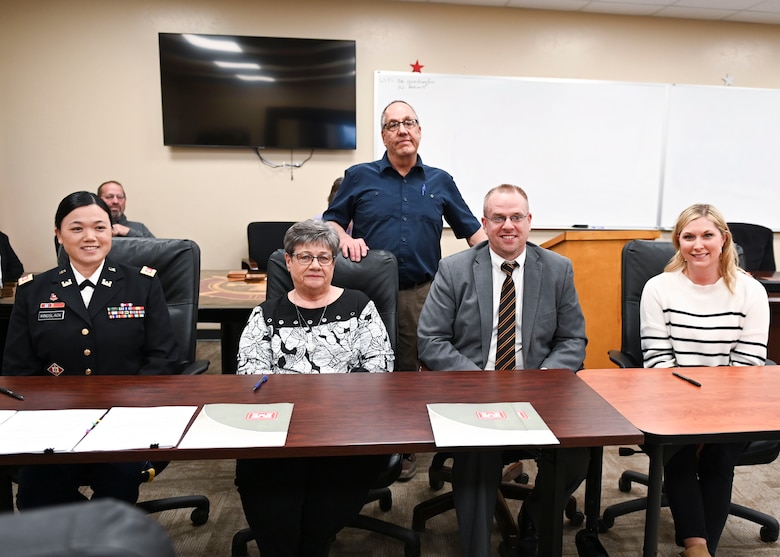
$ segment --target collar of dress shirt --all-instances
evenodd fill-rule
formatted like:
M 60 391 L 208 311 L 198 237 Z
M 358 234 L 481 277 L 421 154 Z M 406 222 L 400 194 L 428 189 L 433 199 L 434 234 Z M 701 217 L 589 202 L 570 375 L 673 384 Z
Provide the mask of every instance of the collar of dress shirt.
M 77 285 L 79 285 L 85 280 L 89 280 L 96 286 L 101 275 L 103 268 L 105 264 L 105 260 L 104 260 L 97 269 L 91 276 L 85 277 L 75 269 L 71 263 L 71 268 L 73 272 L 75 280 Z

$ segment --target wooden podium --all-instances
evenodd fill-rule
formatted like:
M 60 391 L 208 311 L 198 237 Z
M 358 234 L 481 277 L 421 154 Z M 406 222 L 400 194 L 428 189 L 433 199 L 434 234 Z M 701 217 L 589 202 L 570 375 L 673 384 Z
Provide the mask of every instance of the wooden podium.
M 660 230 L 584 230 L 582 231 L 567 231 L 543 243 L 542 247 L 549 249 L 570 259 L 573 265 L 575 286 L 585 318 L 588 341 L 585 363 L 585 368 L 596 369 L 615 367 L 609 360 L 607 353 L 609 349 L 621 349 L 621 257 L 623 245 L 634 239 L 653 240 L 660 237 Z

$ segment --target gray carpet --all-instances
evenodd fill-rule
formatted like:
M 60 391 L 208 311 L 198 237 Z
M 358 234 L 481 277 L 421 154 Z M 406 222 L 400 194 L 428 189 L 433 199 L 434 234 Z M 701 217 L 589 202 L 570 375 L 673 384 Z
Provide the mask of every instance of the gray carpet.
M 211 502 L 211 515 L 207 524 L 195 528 L 189 521 L 189 511 L 168 511 L 155 516 L 173 538 L 179 557 L 229 556 L 233 533 L 246 526 L 238 495 L 233 484 L 234 461 L 205 461 L 201 462 L 174 462 L 153 483 L 142 486 L 142 500 L 169 495 L 198 493 L 208 495 Z M 780 516 L 780 463 L 776 462 L 771 465 L 737 468 L 733 500 Z M 393 485 L 393 509 L 384 514 L 375 503 L 365 506 L 364 512 L 410 528 L 413 506 L 437 494 L 428 487 L 427 470 L 431 454 L 418 455 L 418 474 L 412 481 Z M 780 544 L 760 542 L 758 526 L 741 519 L 730 516 L 718 552 L 718 556 L 775 556 L 780 554 Z M 339 535 L 331 548 L 330 556 L 403 556 L 403 548 L 400 543 L 376 534 L 346 528 Z M 611 557 L 634 557 L 641 554 L 644 512 L 617 518 L 614 528 L 600 537 Z M 623 494 L 617 490 L 617 478 L 623 469 L 647 470 L 647 461 L 645 456 L 618 457 L 616 447 L 605 448 L 602 506 L 644 494 L 642 486 L 636 486 L 631 494 Z M 426 532 L 421 534 L 422 555 L 434 557 L 460 555 L 454 511 L 428 521 Z M 673 526 L 668 509 L 663 509 L 661 515 L 659 556 L 672 556 L 679 552 L 673 541 Z M 219 342 L 201 341 L 198 357 L 212 360 L 211 373 L 219 373 Z M 579 528 L 566 523 L 563 555 L 577 556 L 573 540 Z M 259 555 L 256 545 L 250 544 L 249 555 L 255 557 Z M 583 488 L 576 495 L 580 503 L 583 499 Z M 496 547 L 500 540 L 497 532 L 493 537 Z M 533 463 L 527 468 L 533 478 Z

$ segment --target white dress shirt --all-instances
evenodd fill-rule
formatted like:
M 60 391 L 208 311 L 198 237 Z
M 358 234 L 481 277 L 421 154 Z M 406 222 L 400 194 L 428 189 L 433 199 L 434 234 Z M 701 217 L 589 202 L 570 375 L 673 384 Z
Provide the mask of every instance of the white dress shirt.
M 93 285 L 97 285 L 97 281 L 99 280 L 105 261 L 104 260 L 93 275 L 89 277 L 85 277 L 78 272 L 71 264 L 71 266 L 77 285 L 81 285 L 84 280 L 89 280 Z M 87 286 L 80 291 L 85 307 L 88 307 L 94 292 L 94 287 Z

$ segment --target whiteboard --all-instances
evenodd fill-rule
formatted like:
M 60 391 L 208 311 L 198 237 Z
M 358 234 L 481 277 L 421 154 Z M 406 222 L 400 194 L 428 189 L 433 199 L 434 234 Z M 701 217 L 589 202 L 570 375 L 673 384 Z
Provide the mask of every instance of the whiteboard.
M 772 89 L 690 86 L 670 86 L 669 122 L 661 219 L 661 227 L 672 227 L 680 211 L 694 203 L 710 203 L 719 208 L 730 222 L 750 222 L 780 230 L 780 117 L 780 91 Z
M 426 164 L 444 169 L 453 176 L 464 198 L 476 216 L 482 216 L 482 198 L 491 187 L 504 183 L 519 185 L 528 193 L 534 228 L 568 228 L 575 224 L 609 228 L 653 228 L 657 226 L 662 172 L 663 144 L 667 86 L 663 84 L 626 83 L 602 81 L 447 75 L 376 71 L 375 76 L 375 110 L 377 131 L 381 112 L 392 100 L 404 100 L 415 108 L 423 128 L 419 154 Z M 380 159 L 384 152 L 380 134 L 376 132 L 375 157 Z

